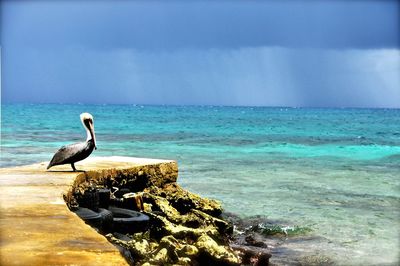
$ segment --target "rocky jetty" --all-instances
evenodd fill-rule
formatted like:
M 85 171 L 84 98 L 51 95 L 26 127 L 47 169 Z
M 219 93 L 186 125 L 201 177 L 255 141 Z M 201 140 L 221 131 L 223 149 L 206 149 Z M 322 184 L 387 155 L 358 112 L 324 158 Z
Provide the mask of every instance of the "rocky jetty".
M 266 246 L 256 242 L 238 243 L 234 241 L 234 227 L 232 223 L 222 218 L 222 208 L 220 203 L 214 200 L 203 198 L 184 189 L 176 183 L 177 175 L 177 169 L 169 169 L 163 165 L 157 169 L 153 167 L 148 169 L 144 166 L 125 170 L 112 169 L 104 172 L 84 172 L 75 181 L 72 187 L 64 197 L 70 209 L 75 210 L 91 197 L 96 201 L 98 196 L 87 196 L 100 191 L 110 191 L 111 203 L 106 203 L 139 212 L 149 218 L 147 224 L 129 232 L 120 230 L 116 227 L 98 228 L 107 238 L 111 242 L 119 247 L 130 265 L 268 265 L 270 254 Z

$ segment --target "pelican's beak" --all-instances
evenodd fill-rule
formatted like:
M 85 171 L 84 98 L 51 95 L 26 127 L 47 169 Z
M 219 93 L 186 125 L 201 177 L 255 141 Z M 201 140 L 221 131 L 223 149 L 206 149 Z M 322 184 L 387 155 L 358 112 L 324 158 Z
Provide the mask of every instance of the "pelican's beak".
M 89 130 L 92 138 L 94 142 L 95 149 L 97 150 L 96 141 L 95 132 L 93 122 L 90 122 L 89 125 Z

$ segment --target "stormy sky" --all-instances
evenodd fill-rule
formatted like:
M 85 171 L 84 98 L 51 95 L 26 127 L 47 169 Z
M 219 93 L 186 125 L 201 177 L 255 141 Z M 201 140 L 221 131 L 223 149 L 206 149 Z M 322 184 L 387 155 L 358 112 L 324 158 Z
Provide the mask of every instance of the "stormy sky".
M 242 0 L 218 1 L 94 1 L 1 1 L 2 102 L 109 103 L 152 104 L 175 104 L 283 106 L 344 107 L 400 107 L 400 5 L 398 1 L 321 1 L 315 0 L 301 1 L 246 1 Z

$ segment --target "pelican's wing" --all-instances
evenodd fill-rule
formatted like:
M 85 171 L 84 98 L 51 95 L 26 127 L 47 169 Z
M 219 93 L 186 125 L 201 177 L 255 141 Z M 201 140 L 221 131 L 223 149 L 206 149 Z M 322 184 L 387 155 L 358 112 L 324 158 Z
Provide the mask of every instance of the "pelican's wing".
M 47 168 L 48 169 L 53 166 L 68 163 L 74 156 L 78 155 L 81 151 L 85 149 L 86 145 L 87 145 L 86 142 L 82 142 L 84 143 L 77 143 L 64 146 L 59 149 L 54 155 Z

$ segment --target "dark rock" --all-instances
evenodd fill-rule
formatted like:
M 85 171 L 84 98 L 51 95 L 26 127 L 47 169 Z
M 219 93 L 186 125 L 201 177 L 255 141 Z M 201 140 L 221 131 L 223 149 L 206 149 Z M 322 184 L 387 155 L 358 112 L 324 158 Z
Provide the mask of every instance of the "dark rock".
M 101 189 L 115 187 L 119 188 L 110 203 L 119 206 L 140 211 L 149 216 L 148 225 L 137 230 L 124 230 L 130 234 L 113 233 L 106 236 L 108 240 L 121 248 L 123 253 L 132 265 L 237 265 L 247 262 L 256 265 L 252 262 L 257 261 L 258 265 L 263 265 L 267 263 L 270 255 L 265 248 L 260 250 L 249 249 L 247 250 L 230 248 L 230 241 L 234 232 L 233 222 L 227 221 L 222 215 L 222 208 L 219 202 L 201 197 L 183 189 L 175 182 L 176 176 L 171 169 L 170 179 L 160 180 L 154 177 L 168 171 L 160 168 L 153 173 L 142 171 L 134 172 L 122 171 L 120 176 L 114 174 L 109 176 L 100 175 L 98 179 L 91 179 L 87 177 L 80 183 L 75 183 L 75 190 L 82 192 L 75 195 L 83 195 L 94 186 Z M 256 237 L 248 237 L 243 241 L 250 245 L 266 247 Z M 76 199 L 72 197 L 65 197 L 72 205 Z
M 259 247 L 266 247 L 266 245 L 263 241 L 259 240 L 256 240 L 254 236 L 255 235 L 249 235 L 245 237 L 245 240 L 249 245 Z
M 271 257 L 271 253 L 265 248 L 261 248 L 257 247 L 232 244 L 231 243 L 231 248 L 239 252 L 241 257 L 242 257 L 242 263 L 244 264 L 255 265 L 255 266 L 268 265 L 269 263 L 269 258 Z

